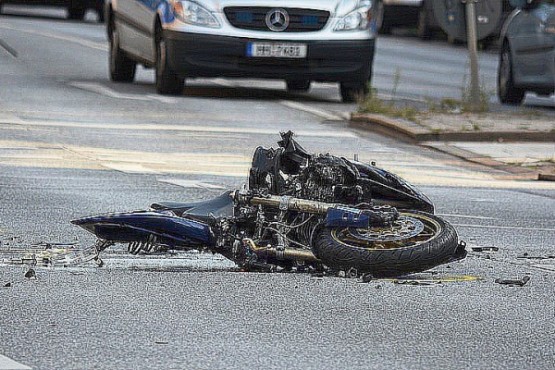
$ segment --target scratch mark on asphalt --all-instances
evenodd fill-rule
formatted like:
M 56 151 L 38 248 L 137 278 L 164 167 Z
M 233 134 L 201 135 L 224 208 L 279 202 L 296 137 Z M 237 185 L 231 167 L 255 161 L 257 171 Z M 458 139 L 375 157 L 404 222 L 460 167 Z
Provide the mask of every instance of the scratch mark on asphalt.
M 0 47 L 2 48 L 10 55 L 14 58 L 17 58 L 18 54 L 17 51 L 4 41 L 1 38 L 0 40 Z

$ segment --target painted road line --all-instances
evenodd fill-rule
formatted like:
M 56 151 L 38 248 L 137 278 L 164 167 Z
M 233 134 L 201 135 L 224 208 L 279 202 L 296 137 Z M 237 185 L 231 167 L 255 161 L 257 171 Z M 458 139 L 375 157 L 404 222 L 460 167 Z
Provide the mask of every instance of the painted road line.
M 133 100 L 142 101 L 151 101 L 153 100 L 169 104 L 177 104 L 177 99 L 156 95 L 149 94 L 147 95 L 130 94 L 122 93 L 116 91 L 108 87 L 98 83 L 79 82 L 73 81 L 75 82 L 69 82 L 68 85 L 83 90 L 112 98 L 119 99 Z
M 234 152 L 154 152 L 81 146 L 71 146 L 64 144 L 50 144 L 35 142 L 0 140 L 0 164 L 18 167 L 53 168 L 67 168 L 101 170 L 111 169 L 127 173 L 139 173 L 175 176 L 194 174 L 244 178 L 247 176 L 252 160 L 251 152 L 238 150 Z M 402 166 L 388 166 L 386 169 L 398 174 L 415 185 L 482 188 L 517 189 L 536 189 L 555 190 L 555 183 L 551 182 L 501 180 L 479 173 L 472 173 L 446 168 L 441 171 L 430 171 L 426 169 L 407 168 Z
M 31 367 L 24 365 L 13 360 L 7 357 L 0 354 L 0 370 L 28 370 L 32 369 Z
M 109 163 L 101 162 L 101 166 L 113 170 L 125 173 L 130 173 L 153 174 L 160 174 L 158 171 L 148 168 L 140 164 L 132 163 Z
M 540 228 L 530 227 L 508 226 L 485 225 L 462 224 L 451 223 L 453 226 L 458 227 L 476 228 L 483 229 L 491 229 L 514 230 L 537 231 L 555 232 L 555 228 Z
M 317 116 L 326 120 L 343 121 L 349 118 L 349 115 L 337 115 L 325 110 L 309 106 L 309 105 L 301 103 L 288 100 L 280 100 L 278 103 L 286 107 L 297 110 Z M 220 78 L 212 78 L 211 81 L 221 86 L 230 87 L 240 87 L 240 86 L 230 81 Z
M 285 100 L 279 101 L 280 104 L 289 108 L 305 112 L 319 117 L 328 120 L 342 121 L 345 119 L 338 115 L 334 114 L 322 109 L 312 107 L 306 104 Z
M 74 43 L 90 48 L 98 50 L 107 51 L 109 50 L 107 43 L 103 43 L 95 42 L 67 35 L 58 34 L 45 31 L 44 30 L 38 31 L 31 30 L 27 28 L 21 28 L 10 25 L 4 24 L 0 24 L 0 28 L 3 29 L 26 33 L 43 37 L 51 38 L 63 41 L 66 41 Z
M 230 133 L 259 134 L 275 136 L 279 130 L 275 128 L 265 129 L 250 127 L 209 126 L 180 125 L 162 124 L 116 124 L 92 122 L 45 121 L 41 120 L 20 120 L 13 122 L 6 118 L 0 117 L 0 124 L 9 124 L 25 126 L 52 127 L 108 129 L 138 131 L 136 130 L 153 131 L 200 132 L 213 133 Z M 299 137 L 351 138 L 357 138 L 358 136 L 352 132 L 340 130 L 298 130 L 294 133 Z
M 218 185 L 213 184 L 195 180 L 176 179 L 172 178 L 159 178 L 158 181 L 160 182 L 167 183 L 179 186 L 185 188 L 198 188 L 210 190 L 225 190 L 225 187 Z
M 488 220 L 499 220 L 499 218 L 492 217 L 478 216 L 467 215 L 453 214 L 439 214 L 439 213 L 435 215 L 437 215 L 442 217 L 446 217 L 465 218 L 469 219 Z

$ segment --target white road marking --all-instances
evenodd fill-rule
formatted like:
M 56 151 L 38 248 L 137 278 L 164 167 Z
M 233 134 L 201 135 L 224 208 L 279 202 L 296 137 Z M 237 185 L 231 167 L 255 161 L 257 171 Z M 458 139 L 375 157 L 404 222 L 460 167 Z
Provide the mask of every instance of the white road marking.
M 16 31 L 39 36 L 57 39 L 59 40 L 71 42 L 87 47 L 98 50 L 107 51 L 109 50 L 108 45 L 104 43 L 95 42 L 71 36 L 59 34 L 48 32 L 43 30 L 39 31 L 30 30 L 29 28 L 21 28 L 10 25 L 4 24 L 0 24 L 0 28 Z
M 515 230 L 538 231 L 540 231 L 555 232 L 555 228 L 541 228 L 527 227 L 511 226 L 507 226 L 485 225 L 462 224 L 460 224 L 452 223 L 453 226 L 458 227 L 478 228 L 487 229 L 492 229 Z
M 466 218 L 470 219 L 489 220 L 499 220 L 499 218 L 492 217 L 478 216 L 467 215 L 453 214 L 437 214 L 438 216 L 447 217 Z
M 160 95 L 151 94 L 147 94 L 146 97 L 151 99 L 154 100 L 161 101 L 159 102 L 170 104 L 176 104 L 183 99 L 178 98 L 174 98 Z
M 110 163 L 102 162 L 101 165 L 106 168 L 114 170 L 125 173 L 132 173 L 155 174 L 159 174 L 159 172 L 155 170 L 146 167 L 140 164 L 134 163 Z
M 266 129 L 251 127 L 208 126 L 184 125 L 156 124 L 115 124 L 91 122 L 46 121 L 38 120 L 18 120 L 15 122 L 0 116 L 0 124 L 11 124 L 25 126 L 50 127 L 64 127 L 106 129 L 124 130 L 167 131 L 201 132 L 220 133 L 232 133 L 276 135 L 276 128 L 270 128 Z M 357 138 L 357 135 L 349 131 L 331 130 L 296 130 L 296 136 L 315 137 L 340 138 Z
M 13 360 L 7 357 L 0 354 L 0 370 L 28 370 L 32 369 L 31 367 L 24 365 Z
M 151 94 L 145 95 L 131 94 L 121 93 L 114 90 L 108 87 L 98 83 L 78 82 L 77 81 L 67 83 L 71 86 L 87 91 L 97 93 L 97 94 L 117 99 L 121 99 L 143 101 L 150 101 L 154 100 L 159 101 L 163 103 L 173 104 L 177 103 L 177 99 L 156 95 Z
M 338 115 L 322 109 L 310 106 L 310 105 L 292 101 L 288 100 L 280 100 L 278 103 L 289 108 L 305 112 L 327 120 L 343 121 L 349 118 L 349 114 L 343 115 Z M 210 81 L 219 85 L 227 87 L 238 87 L 238 85 L 228 80 L 220 78 L 214 78 Z
M 231 81 L 220 78 L 214 78 L 210 80 L 216 84 L 227 87 L 237 87 L 237 85 L 233 84 Z
M 284 106 L 297 110 L 312 114 L 326 120 L 337 120 L 342 121 L 345 119 L 340 116 L 318 108 L 312 107 L 306 104 L 291 101 L 287 100 L 283 100 L 278 103 Z
M 173 178 L 159 178 L 158 181 L 175 185 L 185 188 L 199 188 L 213 190 L 225 190 L 225 187 L 209 183 L 203 182 L 196 180 L 175 179 Z

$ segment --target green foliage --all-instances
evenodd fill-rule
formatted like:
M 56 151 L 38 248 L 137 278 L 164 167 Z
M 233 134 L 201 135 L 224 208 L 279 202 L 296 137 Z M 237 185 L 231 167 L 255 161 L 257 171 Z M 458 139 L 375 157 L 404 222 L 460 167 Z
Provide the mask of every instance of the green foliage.
M 364 113 L 381 114 L 387 116 L 398 118 L 402 118 L 410 121 L 417 122 L 417 116 L 419 112 L 417 109 L 409 106 L 397 107 L 393 101 L 387 102 L 377 96 L 377 92 L 375 90 L 371 90 L 367 96 L 359 102 L 359 112 Z
M 428 100 L 428 111 L 434 113 L 460 113 L 462 110 L 462 102 L 459 100 L 451 98 L 443 98 L 439 103 L 439 104 L 432 100 Z
M 393 84 L 392 93 L 392 100 L 395 100 L 397 93 L 398 87 L 400 82 L 401 76 L 400 68 L 398 66 L 395 71 Z
M 461 107 L 463 112 L 482 113 L 489 111 L 489 98 L 491 94 L 485 87 L 482 82 L 479 88 L 478 105 L 474 106 L 470 83 L 467 83 L 467 79 L 466 74 L 463 80 L 463 86 L 461 89 L 461 93 L 462 97 L 461 102 Z M 482 77 L 481 81 L 484 81 L 484 77 Z

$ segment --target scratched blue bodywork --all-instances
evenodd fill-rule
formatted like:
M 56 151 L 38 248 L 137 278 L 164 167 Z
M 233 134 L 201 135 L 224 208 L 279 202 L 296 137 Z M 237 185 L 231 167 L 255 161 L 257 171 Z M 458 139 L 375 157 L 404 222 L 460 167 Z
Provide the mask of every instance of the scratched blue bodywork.
M 163 244 L 179 246 L 180 245 L 188 246 L 197 245 L 213 245 L 213 240 L 209 225 L 203 223 L 198 221 L 176 216 L 168 212 L 137 211 L 137 212 L 107 214 L 103 215 L 87 217 L 71 221 L 74 224 L 80 226 L 96 235 L 101 239 L 119 242 L 129 242 L 142 240 L 146 241 L 152 236 L 157 237 Z

